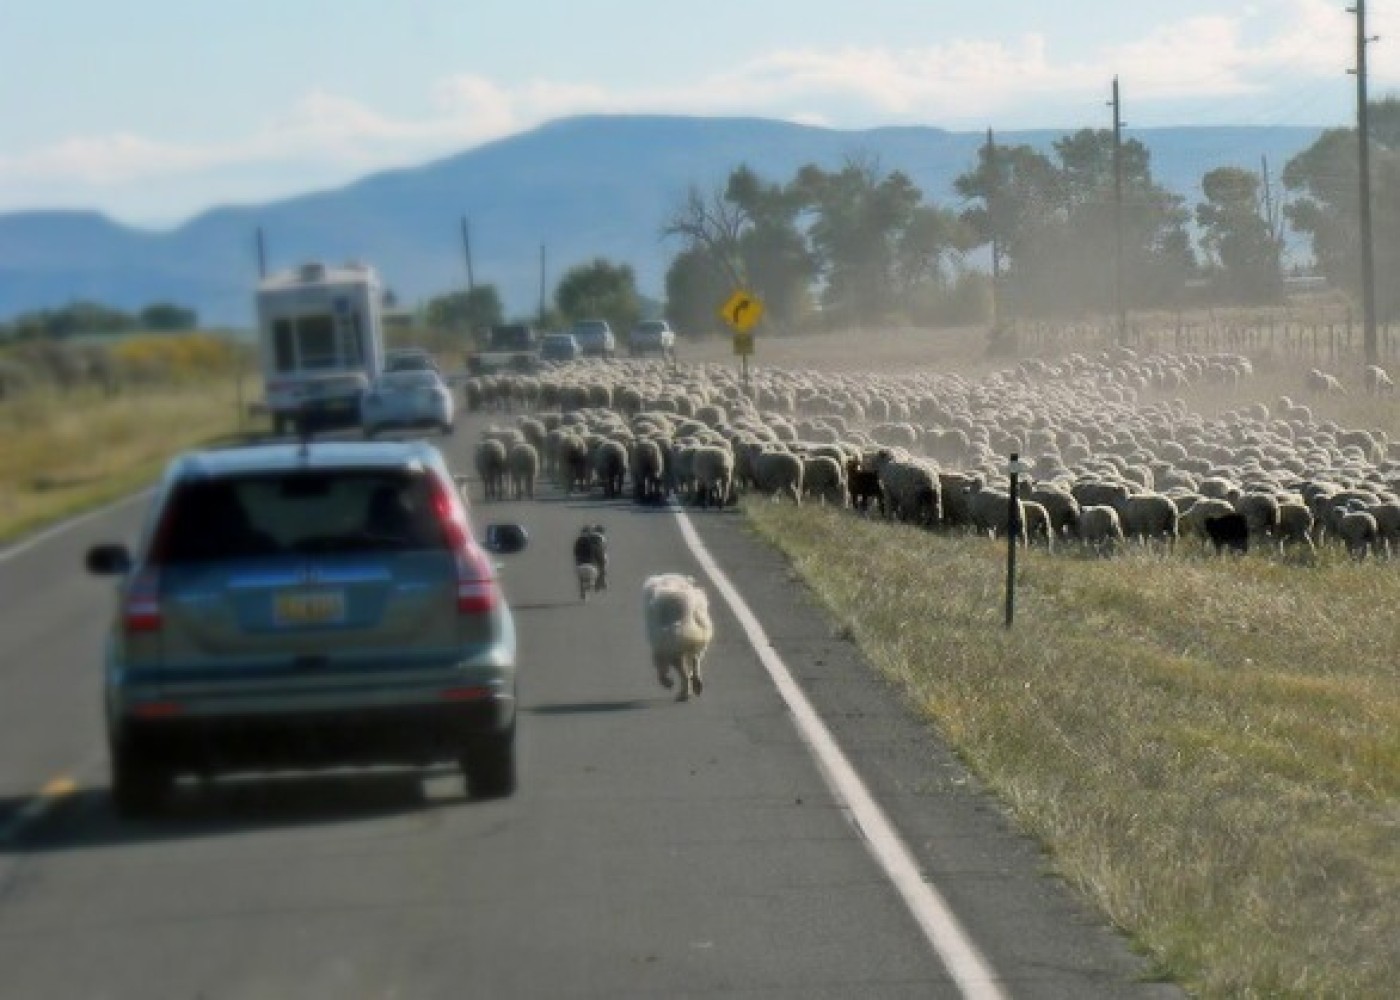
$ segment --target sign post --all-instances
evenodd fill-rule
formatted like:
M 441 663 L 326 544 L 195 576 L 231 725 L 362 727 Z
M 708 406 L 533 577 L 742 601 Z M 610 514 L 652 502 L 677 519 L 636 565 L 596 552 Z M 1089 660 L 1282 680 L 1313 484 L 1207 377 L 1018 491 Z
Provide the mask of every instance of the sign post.
M 1009 476 L 1009 488 L 1007 576 L 1005 602 L 1005 627 L 1010 629 L 1014 621 L 1015 597 L 1015 582 L 1018 540 L 1025 530 L 1021 517 L 1021 510 L 1019 502 L 1019 476 L 1031 472 L 1031 465 L 1020 460 L 1018 453 L 1011 453 L 1006 470 Z
M 739 288 L 734 292 L 720 309 L 720 316 L 733 331 L 733 351 L 741 358 L 742 374 L 746 387 L 749 381 L 748 368 L 748 358 L 754 351 L 753 330 L 763 315 L 764 309 L 762 302 L 752 293 Z

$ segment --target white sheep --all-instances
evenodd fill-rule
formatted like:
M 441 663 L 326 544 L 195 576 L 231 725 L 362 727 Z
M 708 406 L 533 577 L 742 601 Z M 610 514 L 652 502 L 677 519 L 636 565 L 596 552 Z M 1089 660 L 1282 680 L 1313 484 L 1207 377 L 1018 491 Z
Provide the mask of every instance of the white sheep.
M 1079 533 L 1081 539 L 1104 555 L 1109 555 L 1124 543 L 1124 535 L 1117 511 L 1114 507 L 1106 505 L 1088 505 L 1080 508 Z
M 800 506 L 803 481 L 803 464 L 800 457 L 787 451 L 772 450 L 760 452 L 752 461 L 756 488 L 759 492 L 774 498 L 780 493 L 789 493 Z
M 643 584 L 643 603 L 647 635 L 659 681 L 665 689 L 672 687 L 671 670 L 676 670 L 681 682 L 677 701 L 687 701 L 692 694 L 699 695 L 703 690 L 702 662 L 712 640 L 714 631 L 709 612 L 707 593 L 691 577 L 674 573 L 650 576 Z
M 507 457 L 507 463 L 513 498 L 517 500 L 526 498 L 533 499 L 536 480 L 539 468 L 539 456 L 535 446 L 525 441 L 519 441 L 510 447 Z

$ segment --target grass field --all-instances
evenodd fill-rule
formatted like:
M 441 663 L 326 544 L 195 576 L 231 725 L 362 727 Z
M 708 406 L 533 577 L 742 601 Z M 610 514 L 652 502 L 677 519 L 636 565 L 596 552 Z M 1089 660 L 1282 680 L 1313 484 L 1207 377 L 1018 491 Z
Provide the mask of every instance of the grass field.
M 64 393 L 40 389 L 5 401 L 0 407 L 0 542 L 10 540 L 56 519 L 119 497 L 152 480 L 171 455 L 188 446 L 227 439 L 240 431 L 236 383 L 230 378 L 179 386 L 148 387 L 110 397 L 93 388 Z
M 1142 554 L 1111 561 L 1031 553 L 1020 569 L 1017 624 L 1002 628 L 1005 549 L 985 539 L 944 537 L 827 508 L 752 501 L 745 508 L 753 529 L 782 551 L 880 673 L 893 680 L 1049 853 L 1054 867 L 1150 955 L 1160 973 L 1207 997 L 1389 997 L 1400 987 L 1400 621 L 1400 575 L 1395 565 L 1357 564 L 1337 556 L 1305 569 L 1251 556 L 1242 561 Z

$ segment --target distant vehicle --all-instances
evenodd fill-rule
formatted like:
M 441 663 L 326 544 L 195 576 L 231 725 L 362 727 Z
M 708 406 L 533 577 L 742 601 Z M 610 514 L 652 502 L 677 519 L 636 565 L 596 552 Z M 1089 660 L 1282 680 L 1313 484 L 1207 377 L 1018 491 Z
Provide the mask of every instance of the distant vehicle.
M 652 320 L 639 322 L 629 334 L 629 353 L 635 357 L 651 353 L 669 355 L 674 349 L 676 335 L 665 320 Z
M 579 344 L 583 355 L 610 358 L 616 355 L 616 342 L 614 334 L 606 320 L 595 319 L 575 321 L 570 331 Z
M 416 347 L 390 349 L 385 353 L 384 372 L 431 370 L 429 371 L 440 372 L 437 362 L 426 348 Z
M 97 545 L 86 554 L 89 571 L 119 577 L 116 623 L 106 647 L 105 705 L 114 804 L 123 815 L 158 812 L 178 775 L 383 764 L 424 765 L 441 760 L 459 761 L 473 797 L 503 797 L 515 790 L 516 644 L 514 623 L 489 552 L 503 554 L 523 550 L 528 540 L 519 525 L 489 525 L 484 546 L 473 538 L 468 511 L 440 451 L 423 441 L 287 443 L 189 453 L 172 460 L 151 502 L 143 537 L 133 553 L 121 545 Z
M 549 333 L 542 338 L 539 356 L 542 361 L 574 361 L 583 354 L 581 348 L 576 338 L 571 333 Z
M 491 327 L 485 349 L 468 353 L 467 368 L 469 374 L 478 375 L 503 370 L 530 370 L 537 363 L 540 343 L 536 330 L 526 324 L 504 324 Z
M 381 313 L 382 287 L 373 268 L 355 262 L 337 268 L 314 262 L 269 276 L 258 284 L 256 298 L 259 329 L 259 350 L 265 386 L 265 402 L 272 419 L 274 432 L 280 435 L 300 423 L 356 425 L 359 421 L 358 405 L 363 393 L 382 371 L 384 355 Z
M 446 434 L 453 432 L 455 417 L 455 405 L 451 391 L 435 368 L 402 368 L 385 372 L 366 392 L 360 403 L 360 409 L 363 432 L 366 438 L 371 438 L 385 430 L 411 428 L 435 428 Z

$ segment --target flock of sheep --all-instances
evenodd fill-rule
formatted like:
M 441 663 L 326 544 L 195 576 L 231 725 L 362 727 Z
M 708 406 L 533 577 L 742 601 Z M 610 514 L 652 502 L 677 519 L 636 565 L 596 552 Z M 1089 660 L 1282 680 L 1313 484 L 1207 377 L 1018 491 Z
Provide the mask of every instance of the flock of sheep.
M 1250 360 L 1236 354 L 1141 354 L 1115 347 L 1096 355 L 1074 354 L 1052 361 L 1029 359 L 977 379 L 955 374 L 914 373 L 894 375 L 760 369 L 745 383 L 727 366 L 697 365 L 674 371 L 654 362 L 589 360 L 533 375 L 510 374 L 469 379 L 464 387 L 467 408 L 512 415 L 512 426 L 491 427 L 477 446 L 476 461 L 487 499 L 532 497 L 541 473 L 569 491 L 600 489 L 605 496 L 655 503 L 671 497 L 700 506 L 724 506 L 740 492 L 839 505 L 931 528 L 1007 534 L 1052 548 L 1073 542 L 1106 556 L 1133 542 L 1170 549 L 1183 535 L 1232 550 L 1255 548 L 1311 554 L 1321 545 L 1341 545 L 1356 558 L 1400 553 L 1400 445 L 1378 430 L 1347 428 L 1315 415 L 1307 404 L 1282 396 L 1271 406 L 1253 403 L 1207 418 L 1171 395 L 1201 385 L 1239 396 L 1255 376 Z M 1345 391 L 1335 378 L 1315 370 L 1300 380 L 1300 390 L 1314 396 Z M 1030 466 L 1014 506 L 1008 492 L 1006 466 L 1012 452 Z M 1364 377 L 1366 391 L 1384 395 L 1395 391 L 1385 371 L 1372 365 Z

